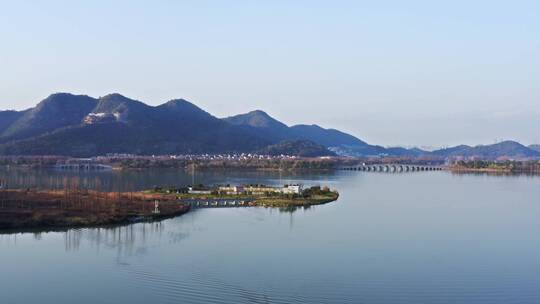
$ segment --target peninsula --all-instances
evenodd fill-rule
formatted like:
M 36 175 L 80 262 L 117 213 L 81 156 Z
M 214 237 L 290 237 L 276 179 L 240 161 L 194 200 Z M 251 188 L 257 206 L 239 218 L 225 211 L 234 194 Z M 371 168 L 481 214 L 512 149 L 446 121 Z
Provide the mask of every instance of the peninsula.
M 0 188 L 0 229 L 61 228 L 126 224 L 143 221 L 154 221 L 178 216 L 197 208 L 252 207 L 270 207 L 285 208 L 304 207 L 328 203 L 337 200 L 339 195 L 336 191 L 332 191 L 327 187 L 316 186 L 304 189 L 299 185 L 286 185 L 282 187 L 272 187 L 264 185 L 220 186 L 211 186 L 199 185 L 171 188 L 156 187 L 149 190 L 133 192 L 104 192 L 92 190 L 80 189 L 46 190 L 24 189 L 10 189 Z

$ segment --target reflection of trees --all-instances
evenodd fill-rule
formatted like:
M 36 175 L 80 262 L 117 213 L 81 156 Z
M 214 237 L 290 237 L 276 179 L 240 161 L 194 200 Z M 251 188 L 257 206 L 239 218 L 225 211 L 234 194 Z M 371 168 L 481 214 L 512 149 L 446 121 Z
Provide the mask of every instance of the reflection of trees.
M 48 237 L 57 234 L 61 234 L 66 252 L 78 251 L 87 247 L 94 248 L 98 254 L 101 249 L 112 250 L 116 250 L 118 257 L 145 254 L 149 248 L 147 243 L 162 239 L 165 235 L 167 241 L 171 243 L 178 243 L 188 237 L 190 233 L 183 231 L 169 231 L 165 232 L 165 222 L 160 221 L 158 222 L 152 222 L 138 223 L 129 225 L 94 228 L 86 228 L 70 229 L 63 231 L 37 231 L 25 233 L 15 232 L 9 232 L 5 234 L 0 234 L 0 244 L 5 243 L 17 244 L 18 238 L 25 235 L 31 236 L 34 241 L 47 241 Z
M 76 251 L 78 250 L 80 246 L 81 236 L 81 231 L 83 230 L 76 229 L 72 229 L 74 230 L 69 230 L 64 233 L 64 240 L 65 250 L 68 251 Z
M 147 245 L 147 239 L 160 239 L 164 230 L 165 224 L 162 222 L 152 222 L 148 223 L 141 223 L 123 226 L 116 226 L 99 228 L 83 229 L 71 229 L 64 232 L 64 239 L 66 251 L 79 251 L 82 242 L 86 241 L 90 247 L 95 248 L 98 254 L 102 247 L 111 250 L 116 250 L 118 256 L 128 256 L 145 253 Z
M 290 205 L 288 206 L 279 208 L 279 211 L 283 213 L 294 213 L 300 210 L 306 210 L 311 209 L 312 206 L 311 205 L 299 206 Z

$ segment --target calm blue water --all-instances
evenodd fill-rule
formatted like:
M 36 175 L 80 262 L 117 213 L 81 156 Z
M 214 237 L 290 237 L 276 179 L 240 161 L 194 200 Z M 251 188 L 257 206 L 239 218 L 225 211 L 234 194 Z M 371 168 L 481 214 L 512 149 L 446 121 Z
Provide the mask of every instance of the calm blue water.
M 263 182 L 267 183 L 296 182 L 328 185 L 342 193 L 338 202 L 290 213 L 261 208 L 211 209 L 198 210 L 171 220 L 106 229 L 77 229 L 69 231 L 0 235 L 0 303 L 491 303 L 540 303 L 540 177 L 512 176 L 456 175 L 445 172 L 424 172 L 401 174 L 358 172 L 339 172 L 327 174 L 303 174 L 280 176 L 274 173 L 209 172 L 196 175 L 197 182 L 222 183 Z M 154 170 L 149 172 L 111 172 L 78 177 L 112 188 L 139 188 L 159 184 L 189 183 L 192 177 L 173 170 Z M 10 185 L 48 185 L 62 183 L 67 173 L 3 170 L 0 176 L 10 179 Z

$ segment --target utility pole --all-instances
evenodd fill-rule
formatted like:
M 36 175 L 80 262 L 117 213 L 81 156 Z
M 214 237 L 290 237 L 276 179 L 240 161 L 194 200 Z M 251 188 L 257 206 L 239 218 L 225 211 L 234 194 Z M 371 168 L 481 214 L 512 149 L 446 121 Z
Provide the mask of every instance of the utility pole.
M 282 158 L 280 157 L 279 175 L 280 185 L 281 186 L 283 186 L 282 177 Z
M 191 182 L 192 187 L 195 187 L 195 164 L 192 160 L 192 171 L 191 169 L 192 173 L 191 171 L 192 179 L 192 184 Z

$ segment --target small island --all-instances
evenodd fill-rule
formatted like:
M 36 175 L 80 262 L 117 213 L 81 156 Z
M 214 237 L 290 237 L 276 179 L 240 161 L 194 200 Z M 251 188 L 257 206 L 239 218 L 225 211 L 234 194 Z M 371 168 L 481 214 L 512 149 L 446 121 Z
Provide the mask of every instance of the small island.
M 339 196 L 338 192 L 331 190 L 327 187 L 314 186 L 305 189 L 300 185 L 286 185 L 282 187 L 274 187 L 254 184 L 238 186 L 225 185 L 221 186 L 207 186 L 203 185 L 165 188 L 157 186 L 150 190 L 133 192 L 106 192 L 83 189 L 46 190 L 24 189 L 12 189 L 0 188 L 0 229 L 27 229 L 38 228 L 51 229 L 126 224 L 144 221 L 156 221 L 181 215 L 198 208 L 264 207 L 274 207 L 289 210 L 300 207 L 306 207 L 328 203 L 337 200 Z

